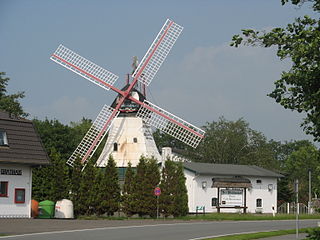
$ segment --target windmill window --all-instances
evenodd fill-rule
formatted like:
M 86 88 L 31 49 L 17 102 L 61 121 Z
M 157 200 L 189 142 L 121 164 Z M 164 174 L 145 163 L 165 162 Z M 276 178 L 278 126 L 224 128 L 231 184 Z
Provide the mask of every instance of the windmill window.
M 0 146 L 8 146 L 7 134 L 6 133 L 4 130 L 0 130 Z
M 118 145 L 119 144 L 115 143 L 113 145 L 113 151 L 118 151 Z
M 136 137 L 134 138 L 133 139 L 134 144 L 135 143 L 139 142 L 138 141 Z

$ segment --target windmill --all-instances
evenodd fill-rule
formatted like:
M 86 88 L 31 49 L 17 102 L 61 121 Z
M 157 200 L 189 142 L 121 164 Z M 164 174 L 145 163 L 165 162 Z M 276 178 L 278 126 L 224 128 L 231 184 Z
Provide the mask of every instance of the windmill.
M 140 106 L 136 116 L 142 119 L 145 124 L 150 125 L 172 136 L 190 146 L 196 148 L 197 146 L 204 137 L 204 131 L 146 100 L 141 101 L 134 90 L 135 85 L 139 82 L 147 86 L 149 85 L 170 51 L 183 29 L 184 28 L 169 19 L 168 18 L 158 34 L 140 63 L 132 74 L 133 80 L 125 89 L 119 89 L 113 86 L 118 78 L 118 76 L 88 60 L 62 45 L 59 46 L 55 52 L 51 55 L 50 59 L 90 81 L 106 90 L 111 89 L 119 94 L 115 106 L 104 105 L 94 122 L 76 149 L 67 161 L 68 165 L 73 166 L 75 160 L 79 157 L 84 165 L 92 156 L 118 116 L 122 106 L 127 99 Z

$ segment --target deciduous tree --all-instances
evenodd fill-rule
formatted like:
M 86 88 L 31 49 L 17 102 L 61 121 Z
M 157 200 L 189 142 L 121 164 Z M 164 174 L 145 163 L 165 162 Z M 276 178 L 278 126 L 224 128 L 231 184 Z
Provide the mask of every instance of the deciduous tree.
M 268 95 L 285 108 L 307 114 L 302 124 L 303 128 L 307 134 L 313 135 L 315 141 L 320 141 L 320 80 L 319 82 L 320 70 L 319 64 L 320 58 L 320 22 L 319 18 L 313 18 L 309 16 L 297 17 L 294 22 L 289 24 L 285 27 L 278 27 L 274 28 L 270 31 L 258 31 L 250 29 L 243 29 L 241 35 L 234 35 L 232 41 L 231 46 L 237 47 L 241 44 L 266 47 L 276 47 L 277 51 L 277 56 L 281 59 L 290 59 L 292 63 L 291 69 L 287 71 L 283 71 L 279 80 L 275 81 L 275 89 Z M 320 10 L 320 0 L 309 0 L 313 5 L 313 10 L 318 14 Z M 289 2 L 296 5 L 301 5 L 307 1 L 301 0 L 281 0 L 283 5 Z
M 24 92 L 20 92 L 13 94 L 7 94 L 7 86 L 10 79 L 11 78 L 9 78 L 5 76 L 5 72 L 0 72 L 0 109 L 5 111 L 15 116 L 20 117 L 27 117 L 28 115 L 23 109 L 19 101 L 21 99 L 25 97 Z

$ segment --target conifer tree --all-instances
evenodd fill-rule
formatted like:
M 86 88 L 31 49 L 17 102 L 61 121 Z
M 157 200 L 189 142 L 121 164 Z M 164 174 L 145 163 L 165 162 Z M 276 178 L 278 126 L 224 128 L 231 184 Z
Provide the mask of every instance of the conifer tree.
M 81 173 L 82 168 L 81 159 L 78 157 L 74 162 L 74 163 L 71 174 L 70 185 L 70 198 L 73 203 L 74 208 L 74 212 L 75 216 L 76 216 L 80 215 L 82 211 L 81 210 L 80 206 L 82 206 L 84 205 L 80 203 L 80 196 L 81 192 L 80 191 L 80 187 L 82 179 L 82 171 Z
M 168 158 L 163 169 L 162 170 L 162 174 L 160 186 L 161 190 L 161 194 L 159 198 L 159 206 L 160 210 L 164 215 L 166 217 L 173 215 L 174 208 L 175 178 L 176 166 L 174 162 L 169 159 Z
M 134 214 L 135 214 L 134 202 L 135 182 L 135 173 L 132 168 L 131 163 L 132 162 L 129 162 L 125 175 L 125 179 L 123 187 L 123 193 L 122 210 L 127 216 L 131 216 Z
M 98 198 L 99 186 L 100 174 L 94 166 L 94 162 L 90 159 L 87 163 L 87 164 L 82 174 L 80 189 L 79 203 L 80 203 L 81 214 L 91 215 L 95 213 L 96 213 L 97 207 L 100 203 Z
M 48 198 L 52 200 L 52 201 L 56 201 L 64 199 L 69 197 L 69 185 L 70 187 L 68 168 L 66 164 L 64 159 L 62 159 L 60 153 L 55 150 L 57 149 L 52 148 L 50 152 L 51 152 L 50 157 L 52 165 L 51 167 L 51 171 L 52 177 L 50 182 L 52 191 Z
M 139 214 L 139 216 L 148 215 L 154 217 L 156 214 L 156 198 L 153 192 L 154 188 L 159 184 L 160 178 L 159 168 L 157 164 L 155 159 L 151 158 L 151 159 L 146 158 L 142 156 L 137 167 L 137 171 L 135 185 L 135 190 L 133 195 L 134 197 L 133 203 L 136 208 L 135 212 Z
M 106 212 L 108 216 L 115 214 L 113 213 L 119 210 L 120 198 L 120 188 L 118 178 L 118 174 L 115 161 L 114 160 L 112 156 L 110 154 L 106 168 L 102 171 L 102 175 L 100 183 L 99 192 L 98 196 L 100 201 L 101 201 L 98 207 L 98 214 L 102 214 Z
M 136 212 L 140 217 L 147 214 L 147 210 L 146 196 L 149 192 L 147 191 L 149 190 L 147 185 L 146 176 L 147 167 L 146 165 L 146 161 L 145 157 L 142 156 L 139 161 L 137 168 L 136 179 L 134 187 L 133 201 L 132 203 L 134 207 L 134 212 Z
M 160 179 L 160 174 L 159 167 L 155 158 L 148 158 L 147 161 L 146 175 L 145 177 L 147 189 L 145 202 L 146 200 L 146 211 L 148 215 L 152 217 L 156 217 L 157 207 L 157 196 L 154 195 L 154 189 L 159 185 Z
M 55 201 L 60 200 L 64 198 L 68 198 L 69 186 L 69 182 L 68 169 L 66 165 L 65 166 L 65 161 L 61 157 L 61 155 L 57 152 L 55 148 L 51 148 L 50 153 L 51 165 L 39 168 L 33 170 L 33 188 L 32 190 L 33 198 L 39 201 L 48 200 Z
M 173 216 L 176 217 L 184 216 L 188 214 L 188 198 L 186 184 L 186 177 L 185 179 L 182 163 L 178 162 L 180 163 L 175 163 L 176 165 L 176 172 L 175 176 L 176 182 L 175 186 L 174 199 L 173 206 L 174 204 L 173 212 Z
M 175 217 L 184 216 L 188 213 L 188 200 L 187 191 L 185 183 L 186 179 L 183 171 L 183 167 L 181 163 L 174 162 L 168 159 L 165 163 L 165 166 L 162 171 L 162 177 L 160 185 L 162 192 L 159 199 L 160 204 L 160 209 L 166 217 L 171 215 Z

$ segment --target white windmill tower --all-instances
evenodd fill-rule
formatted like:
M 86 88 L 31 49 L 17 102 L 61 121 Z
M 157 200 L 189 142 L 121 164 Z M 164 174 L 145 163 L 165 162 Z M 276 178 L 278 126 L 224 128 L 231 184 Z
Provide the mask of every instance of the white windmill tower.
M 152 155 L 157 158 L 159 157 L 150 132 L 150 125 L 157 128 L 166 133 L 195 148 L 204 137 L 204 131 L 142 98 L 139 93 L 135 88 L 138 82 L 147 86 L 149 85 L 177 39 L 183 28 L 174 22 L 168 19 L 163 26 L 140 63 L 132 75 L 133 81 L 124 88 L 120 89 L 112 86 L 119 77 L 86 59 L 62 45 L 51 55 L 50 59 L 85 78 L 90 81 L 107 90 L 111 89 L 118 93 L 118 97 L 112 106 L 105 105 L 80 143 L 67 162 L 71 167 L 78 156 L 81 158 L 81 162 L 85 165 L 88 160 L 94 153 L 110 128 L 113 128 L 109 135 L 109 139 L 97 163 L 98 166 L 104 166 L 107 154 L 112 152 L 113 156 L 115 156 L 114 152 L 124 145 L 129 145 L 139 141 L 138 136 L 146 136 L 139 139 L 145 144 L 150 145 L 144 155 Z M 121 113 L 126 107 L 126 103 L 133 104 L 138 107 L 133 121 L 129 121 L 121 117 Z M 126 166 L 128 162 L 124 158 L 129 156 L 130 151 L 124 151 L 116 157 L 117 167 Z M 128 136 L 125 140 L 121 139 L 123 128 L 133 128 L 123 135 Z M 134 167 L 138 162 L 132 162 Z M 117 141 L 124 141 L 119 145 Z M 136 136 L 130 133 L 135 131 Z M 149 143 L 147 136 L 151 137 Z M 131 158 L 135 157 L 131 150 L 132 155 Z M 135 121 L 137 123 L 127 123 Z

